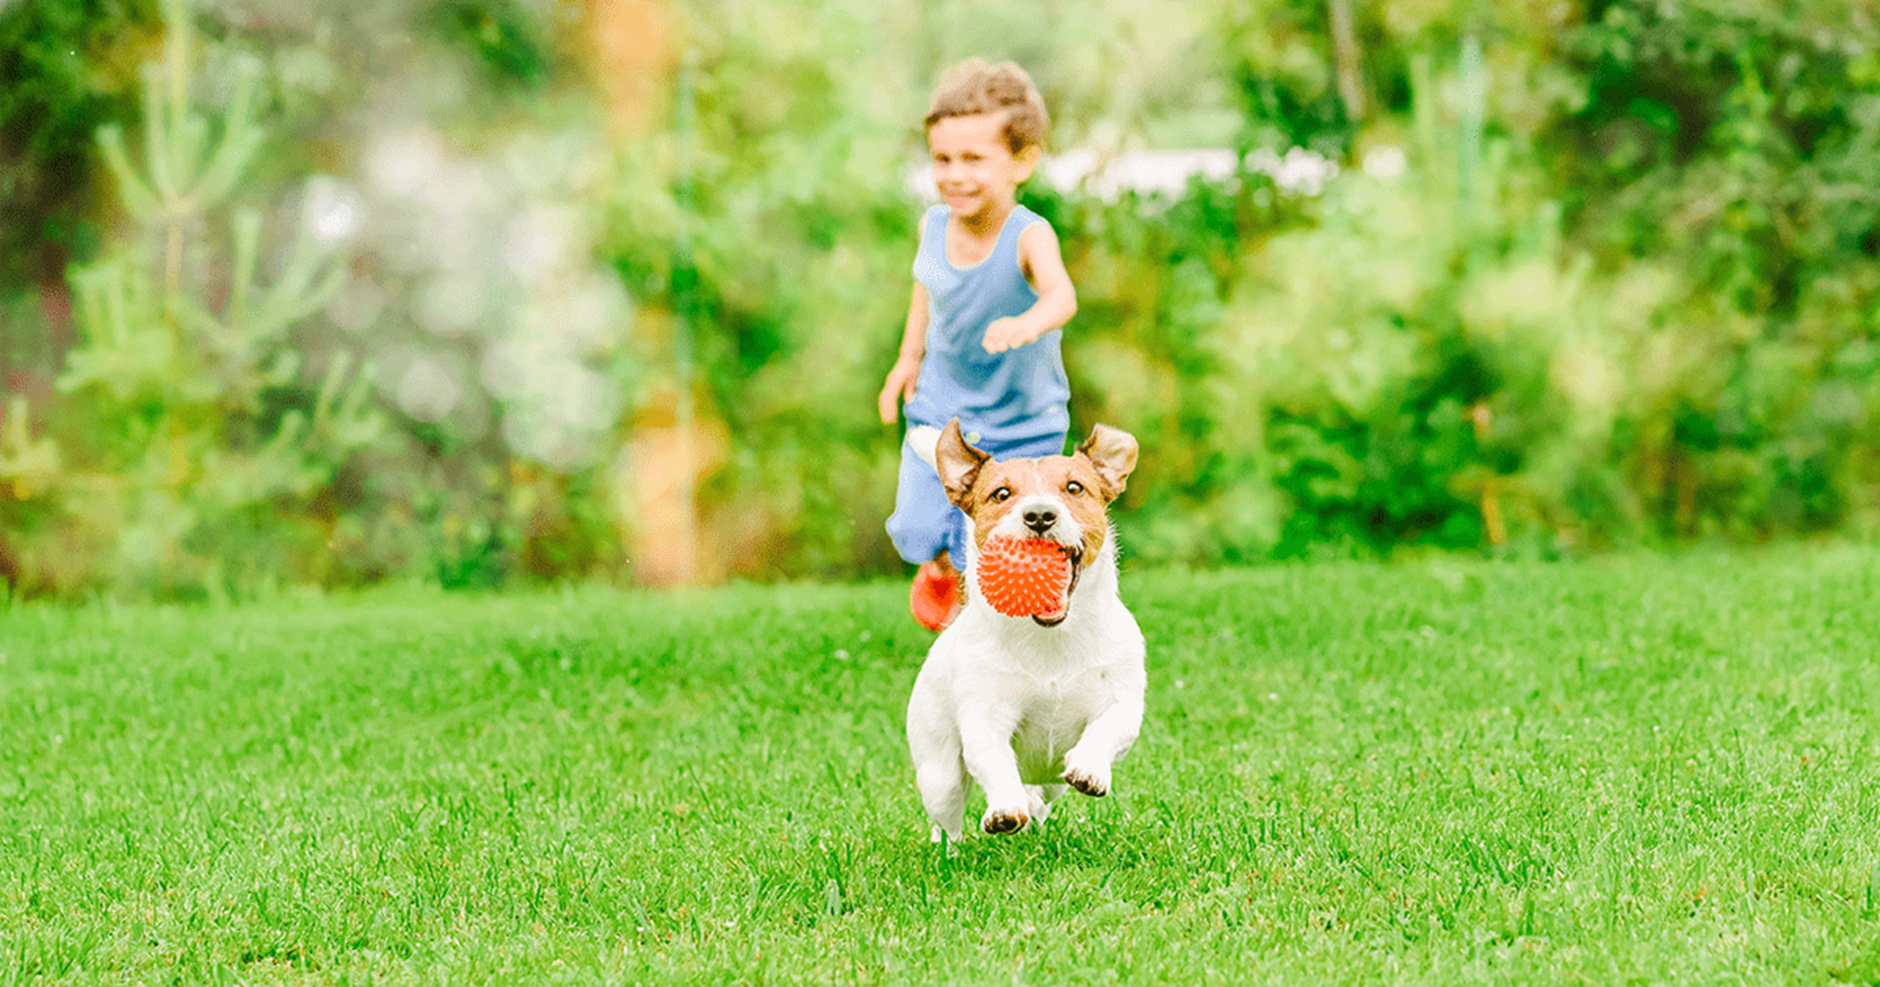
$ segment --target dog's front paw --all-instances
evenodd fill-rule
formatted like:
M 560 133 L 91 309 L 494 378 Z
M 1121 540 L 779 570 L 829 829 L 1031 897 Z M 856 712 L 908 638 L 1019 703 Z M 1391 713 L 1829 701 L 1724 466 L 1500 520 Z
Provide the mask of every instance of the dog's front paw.
M 1110 792 L 1110 780 L 1107 773 L 1102 773 L 1086 768 L 1071 768 L 1066 771 L 1064 777 L 1065 782 L 1084 794 L 1093 797 L 1104 797 Z
M 982 829 L 989 834 L 999 834 L 1015 832 L 1025 827 L 1031 819 L 1023 809 L 1011 808 L 1009 809 L 989 809 L 982 820 Z

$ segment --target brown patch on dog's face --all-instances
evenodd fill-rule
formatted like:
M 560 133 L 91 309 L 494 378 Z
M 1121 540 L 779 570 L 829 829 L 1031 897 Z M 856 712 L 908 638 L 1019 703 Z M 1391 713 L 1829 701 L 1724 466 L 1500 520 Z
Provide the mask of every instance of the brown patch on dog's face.
M 973 492 L 985 478 L 982 474 L 987 467 L 1023 462 L 1046 463 L 1060 461 L 1067 470 L 1080 463 L 1084 468 L 1076 478 L 1088 488 L 1093 474 L 1096 481 L 1094 487 L 1105 504 L 1120 496 L 1138 459 L 1138 442 L 1128 433 L 1103 424 L 1096 425 L 1089 436 L 1076 447 L 1076 455 L 1044 457 L 1034 460 L 1009 460 L 1002 464 L 992 462 L 990 455 L 967 443 L 957 417 L 943 429 L 935 448 L 936 468 L 951 501 L 970 515 L 975 513 Z
M 947 425 L 936 446 L 936 466 L 951 501 L 973 519 L 975 546 L 983 551 L 987 539 L 997 535 L 1015 538 L 1046 538 L 1060 542 L 1073 562 L 1073 586 L 1083 563 L 1096 559 L 1109 532 L 1107 505 L 1122 493 L 1137 460 L 1138 444 L 1128 433 L 1099 424 L 1073 455 L 993 461 L 989 455 L 965 442 L 957 419 Z
M 1068 535 L 1075 534 L 1076 547 L 1085 558 L 1095 558 L 1108 533 L 1106 481 L 1085 456 L 1055 456 L 986 463 L 978 472 L 963 502 L 955 501 L 974 521 L 975 540 L 982 546 L 987 538 L 997 533 L 1013 537 L 1045 537 L 1069 543 Z

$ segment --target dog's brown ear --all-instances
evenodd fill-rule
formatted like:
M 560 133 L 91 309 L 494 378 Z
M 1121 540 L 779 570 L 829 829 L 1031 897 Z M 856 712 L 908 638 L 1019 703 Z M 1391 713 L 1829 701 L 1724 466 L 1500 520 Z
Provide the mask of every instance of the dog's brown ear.
M 970 514 L 970 493 L 980 470 L 990 459 L 990 455 L 965 442 L 958 418 L 953 418 L 941 433 L 935 449 L 935 466 L 950 500 L 956 505 Z
M 1077 446 L 1076 452 L 1091 461 L 1103 483 L 1102 494 L 1106 501 L 1112 501 L 1124 491 L 1127 479 L 1135 467 L 1138 459 L 1138 442 L 1131 434 L 1100 423 L 1095 425 L 1089 437 Z

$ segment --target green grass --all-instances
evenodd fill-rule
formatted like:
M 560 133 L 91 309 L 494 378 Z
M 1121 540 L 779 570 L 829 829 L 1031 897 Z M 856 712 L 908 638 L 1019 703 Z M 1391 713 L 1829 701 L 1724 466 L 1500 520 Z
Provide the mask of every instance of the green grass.
M 901 735 L 903 703 L 928 639 L 904 613 L 904 586 L 739 588 L 666 597 L 591 589 L 486 597 L 404 591 L 213 609 L 16 607 L 0 613 L 0 983 L 1089 983 L 1880 983 L 1880 552 L 1797 549 L 1753 554 L 1618 558 L 1575 564 L 1304 565 L 1218 573 L 1126 572 L 1123 586 L 1150 639 L 1150 701 L 1143 736 L 1106 801 L 1072 796 L 1040 831 L 968 839 L 951 858 L 929 845 Z

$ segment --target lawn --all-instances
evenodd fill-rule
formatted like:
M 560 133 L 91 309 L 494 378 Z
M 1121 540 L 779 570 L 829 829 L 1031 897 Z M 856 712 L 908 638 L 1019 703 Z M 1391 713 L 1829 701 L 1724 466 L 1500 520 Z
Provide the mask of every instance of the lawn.
M 1104 801 L 1069 795 L 1046 825 L 1011 837 L 970 836 L 951 857 L 929 843 L 901 735 L 904 701 L 929 637 L 906 616 L 903 585 L 744 587 L 667 596 L 591 588 L 490 596 L 399 590 L 199 608 L 14 606 L 0 611 L 0 985 L 35 983 L 1505 983 L 1880 983 L 1880 551 L 1793 549 L 1543 564 L 1435 560 L 1391 566 L 1323 563 L 1204 573 L 1126 571 L 1123 587 L 1149 637 L 1150 697 L 1143 735 Z

